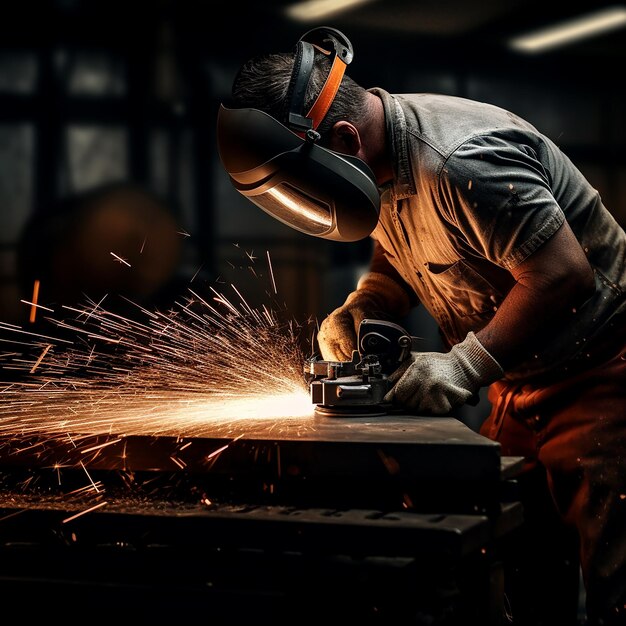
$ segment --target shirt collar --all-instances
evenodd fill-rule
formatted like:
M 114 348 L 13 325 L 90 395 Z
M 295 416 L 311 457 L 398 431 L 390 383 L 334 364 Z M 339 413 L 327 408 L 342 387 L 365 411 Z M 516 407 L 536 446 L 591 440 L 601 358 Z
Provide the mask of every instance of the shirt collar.
M 372 88 L 367 90 L 379 97 L 383 104 L 385 119 L 386 133 L 389 143 L 390 156 L 394 165 L 394 179 L 380 187 L 381 197 L 386 198 L 390 196 L 394 200 L 400 200 L 415 194 L 415 184 L 413 179 L 407 143 L 407 125 L 404 113 L 397 98 L 383 89 L 379 88 Z

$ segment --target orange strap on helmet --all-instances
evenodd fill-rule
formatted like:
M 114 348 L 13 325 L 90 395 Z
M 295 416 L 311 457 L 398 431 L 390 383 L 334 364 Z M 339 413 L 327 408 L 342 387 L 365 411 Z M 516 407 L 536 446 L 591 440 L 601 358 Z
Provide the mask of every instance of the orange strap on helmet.
M 312 119 L 312 128 L 316 129 L 327 113 L 335 97 L 341 83 L 346 67 L 346 63 L 336 55 L 335 56 L 328 77 L 320 93 L 308 112 L 306 116 Z M 327 54 L 329 52 L 323 51 Z
M 328 112 L 341 84 L 347 66 L 353 58 L 353 48 L 347 37 L 335 28 L 319 27 L 306 32 L 298 41 L 292 74 L 287 93 L 286 102 L 288 106 L 286 114 L 288 127 L 301 138 L 316 141 L 320 136 L 314 132 Z M 307 86 L 314 68 L 314 49 L 332 58 L 332 65 L 323 87 L 308 112 L 304 114 L 304 102 Z M 330 48 L 326 45 L 331 44 Z

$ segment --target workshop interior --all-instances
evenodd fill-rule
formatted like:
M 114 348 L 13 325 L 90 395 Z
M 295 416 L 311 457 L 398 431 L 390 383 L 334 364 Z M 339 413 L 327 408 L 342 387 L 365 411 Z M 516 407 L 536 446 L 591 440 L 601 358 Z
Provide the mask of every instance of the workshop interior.
M 358 83 L 395 93 L 434 92 L 490 102 L 519 114 L 551 138 L 575 161 L 620 224 L 626 226 L 626 104 L 623 65 L 626 58 L 626 5 L 598 0 L 561 4 L 522 0 L 277 0 L 207 3 L 188 1 L 25 0 L 2 7 L 0 54 L 0 594 L 18 601 L 20 614 L 72 623 L 98 618 L 121 623 L 162 623 L 183 619 L 203 623 L 319 623 L 323 621 L 374 624 L 509 624 L 509 607 L 503 589 L 503 565 L 525 521 L 515 482 L 524 458 L 502 456 L 498 445 L 477 432 L 490 409 L 483 394 L 446 417 L 413 416 L 384 406 L 387 378 L 414 350 L 442 350 L 436 323 L 419 306 L 397 323 L 364 319 L 351 361 L 324 361 L 315 344 L 320 321 L 343 302 L 369 267 L 372 240 L 333 241 L 288 228 L 237 191 L 220 161 L 216 122 L 240 65 L 256 53 L 290 51 L 304 32 L 323 25 L 347 34 L 355 54 L 347 71 Z M 567 625 L 585 624 L 583 584 Z M 564 559 L 563 579 L 579 580 L 574 558 Z M 548 36 L 547 30 L 559 26 L 565 34 Z

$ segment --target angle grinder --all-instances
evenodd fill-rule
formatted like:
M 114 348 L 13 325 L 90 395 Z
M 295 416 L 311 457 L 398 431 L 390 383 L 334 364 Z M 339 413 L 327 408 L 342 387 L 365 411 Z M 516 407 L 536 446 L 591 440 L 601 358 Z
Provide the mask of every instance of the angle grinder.
M 364 319 L 359 326 L 357 342 L 358 349 L 353 351 L 351 361 L 325 361 L 314 355 L 304 363 L 304 374 L 317 415 L 336 417 L 369 417 L 383 415 L 393 412 L 392 406 L 384 401 L 384 397 L 391 386 L 387 377 L 397 369 L 410 354 L 414 340 L 405 329 L 394 323 L 384 320 Z

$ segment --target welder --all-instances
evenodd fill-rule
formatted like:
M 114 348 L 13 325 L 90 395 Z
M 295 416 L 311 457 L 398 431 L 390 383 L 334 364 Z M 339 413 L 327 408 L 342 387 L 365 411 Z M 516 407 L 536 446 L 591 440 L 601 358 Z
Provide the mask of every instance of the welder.
M 291 51 L 254 57 L 241 67 L 233 83 L 232 100 L 219 108 L 217 149 L 234 186 L 268 214 L 303 233 L 337 241 L 374 240 L 371 266 L 342 304 L 322 321 L 317 339 L 324 359 L 346 360 L 355 348 L 356 330 L 363 317 L 401 319 L 419 302 L 435 319 L 446 347 L 444 352 L 414 352 L 394 374 L 386 399 L 416 415 L 446 415 L 487 387 L 491 410 L 480 433 L 501 443 L 502 454 L 524 456 L 525 470 L 520 482 L 526 517 L 522 555 L 509 574 L 513 624 L 573 624 L 576 617 L 577 569 L 564 567 L 558 547 L 566 537 L 577 543 L 585 588 L 588 624 L 626 623 L 626 263 L 626 232 L 605 206 L 599 194 L 558 146 L 529 122 L 495 105 L 435 93 L 393 94 L 381 87 L 363 88 L 344 73 L 354 54 L 349 39 L 337 29 L 322 26 L 306 33 Z

